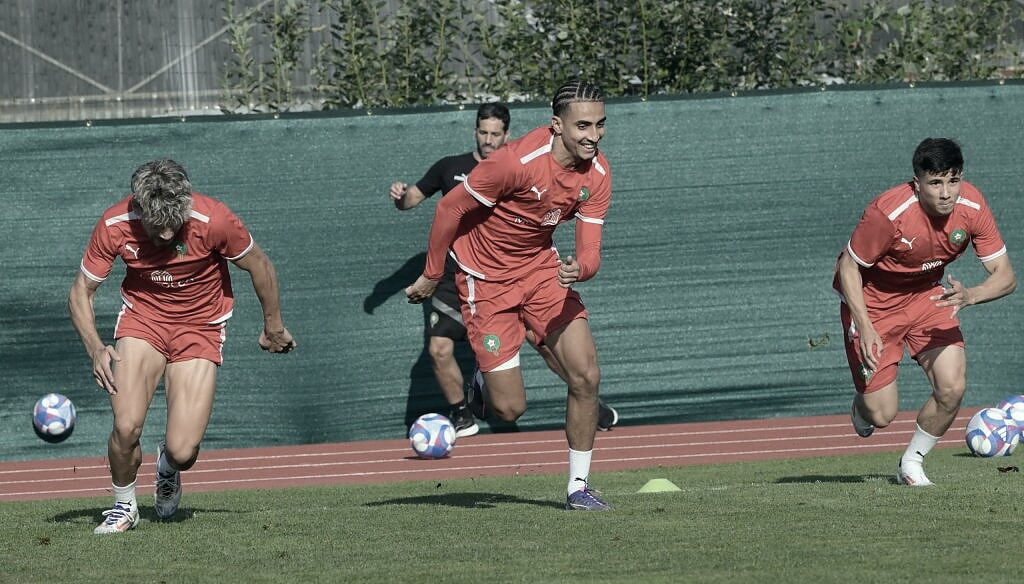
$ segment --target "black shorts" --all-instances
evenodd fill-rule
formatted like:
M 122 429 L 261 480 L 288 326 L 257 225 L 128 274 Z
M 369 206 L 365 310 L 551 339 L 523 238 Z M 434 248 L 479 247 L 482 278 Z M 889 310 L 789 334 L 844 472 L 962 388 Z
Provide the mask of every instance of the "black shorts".
M 467 335 L 461 313 L 459 296 L 453 278 L 447 273 L 440 281 L 431 298 L 431 308 L 426 329 L 427 336 L 434 337 L 443 337 L 450 338 L 456 341 L 466 341 Z

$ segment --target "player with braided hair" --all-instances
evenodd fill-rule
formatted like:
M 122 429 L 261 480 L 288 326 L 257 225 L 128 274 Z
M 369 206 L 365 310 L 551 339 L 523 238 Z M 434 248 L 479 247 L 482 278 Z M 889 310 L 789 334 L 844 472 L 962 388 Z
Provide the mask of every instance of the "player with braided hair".
M 609 163 L 597 146 L 605 132 L 605 108 L 600 88 L 585 81 L 570 81 L 559 88 L 553 97 L 551 125 L 539 127 L 503 147 L 479 163 L 462 183 L 456 186 L 438 203 L 431 229 L 425 271 L 406 291 L 410 303 L 421 303 L 431 296 L 443 274 L 445 257 L 451 253 L 459 268 L 456 278 L 464 323 L 487 388 L 487 396 L 479 394 L 480 384 L 471 386 L 470 404 L 480 418 L 486 404 L 501 420 L 514 421 L 526 411 L 526 396 L 518 354 L 529 329 L 538 343 L 547 346 L 567 376 L 566 434 L 569 447 L 569 480 L 565 508 L 573 510 L 605 511 L 611 509 L 587 483 L 598 420 L 598 390 L 600 378 L 596 348 L 582 300 L 572 285 L 593 277 L 599 269 L 602 227 L 611 199 L 611 176 Z M 558 225 L 575 218 L 575 256 L 560 257 L 551 238 Z

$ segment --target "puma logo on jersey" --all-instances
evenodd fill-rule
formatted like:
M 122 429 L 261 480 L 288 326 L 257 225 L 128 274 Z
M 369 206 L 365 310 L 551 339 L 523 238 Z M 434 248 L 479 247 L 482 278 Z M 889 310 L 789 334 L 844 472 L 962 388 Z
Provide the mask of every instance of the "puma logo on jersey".
M 134 247 L 130 244 L 126 243 L 125 245 L 125 249 L 133 254 L 135 259 L 139 259 L 139 248 Z
M 537 194 L 537 199 L 540 200 L 542 196 L 548 189 L 539 190 L 537 186 L 532 186 L 530 190 L 535 193 Z
M 908 240 L 906 239 L 902 237 L 901 236 L 900 241 L 908 246 L 908 250 L 913 250 L 913 242 L 918 238 L 916 237 L 912 238 L 914 239 Z

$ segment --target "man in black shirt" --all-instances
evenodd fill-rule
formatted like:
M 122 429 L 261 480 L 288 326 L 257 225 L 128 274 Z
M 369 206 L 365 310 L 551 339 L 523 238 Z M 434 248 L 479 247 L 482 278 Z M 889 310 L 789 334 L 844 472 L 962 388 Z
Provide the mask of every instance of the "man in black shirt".
M 451 409 L 449 416 L 455 428 L 457 437 L 474 435 L 480 430 L 466 403 L 461 370 L 455 358 L 455 341 L 467 341 L 454 275 L 458 268 L 454 260 L 449 256 L 446 261 L 444 274 L 431 298 L 431 312 L 427 330 L 429 352 L 435 377 Z M 510 113 L 507 107 L 499 103 L 484 103 L 477 110 L 475 134 L 476 147 L 474 151 L 438 160 L 414 186 L 397 180 L 390 186 L 389 195 L 397 209 L 404 211 L 415 207 L 438 192 L 447 193 L 466 177 L 477 164 L 503 145 L 509 136 Z M 606 431 L 618 422 L 618 415 L 615 409 L 600 402 L 598 427 Z M 546 347 L 535 345 L 528 330 L 527 338 L 552 370 L 564 380 L 565 376 L 557 362 Z M 475 375 L 474 383 L 482 383 L 481 376 Z

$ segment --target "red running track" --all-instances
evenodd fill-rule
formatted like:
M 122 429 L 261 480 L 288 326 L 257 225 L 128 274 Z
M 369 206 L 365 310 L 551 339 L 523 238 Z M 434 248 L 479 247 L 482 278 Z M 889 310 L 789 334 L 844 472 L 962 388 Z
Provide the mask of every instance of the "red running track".
M 204 451 L 196 465 L 182 476 L 189 492 L 356 483 L 446 479 L 524 474 L 557 474 L 567 469 L 567 445 L 562 430 L 479 435 L 462 440 L 447 459 L 425 460 L 414 457 L 407 440 L 396 440 Z M 592 466 L 593 473 L 668 465 L 687 465 L 903 450 L 914 431 L 914 412 L 902 412 L 888 428 L 879 430 L 867 440 L 854 435 L 847 415 L 622 427 L 598 434 Z M 110 480 L 105 457 L 57 459 L 0 463 L 0 502 L 9 501 L 100 496 L 110 493 Z M 976 410 L 962 411 L 938 447 L 963 446 L 965 424 Z M 154 453 L 147 452 L 138 476 L 139 494 L 152 494 L 155 475 Z

